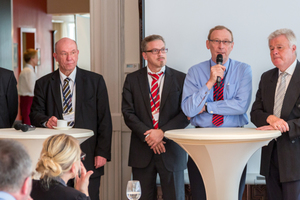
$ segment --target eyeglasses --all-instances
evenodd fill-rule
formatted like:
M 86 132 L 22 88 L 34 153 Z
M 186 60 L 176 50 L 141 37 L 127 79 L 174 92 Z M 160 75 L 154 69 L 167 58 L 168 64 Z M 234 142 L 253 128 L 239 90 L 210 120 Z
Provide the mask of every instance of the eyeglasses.
M 223 40 L 225 41 L 219 40 L 209 40 L 209 41 L 214 43 L 215 44 L 220 44 L 222 42 L 223 45 L 227 45 L 227 46 L 233 42 L 231 41 Z
M 81 152 L 80 158 L 82 161 L 85 160 L 86 154 L 87 153 Z
M 164 48 L 160 49 L 154 49 L 146 51 L 143 52 L 151 52 L 153 54 L 159 54 L 160 52 L 163 53 L 167 53 L 168 52 L 168 48 Z

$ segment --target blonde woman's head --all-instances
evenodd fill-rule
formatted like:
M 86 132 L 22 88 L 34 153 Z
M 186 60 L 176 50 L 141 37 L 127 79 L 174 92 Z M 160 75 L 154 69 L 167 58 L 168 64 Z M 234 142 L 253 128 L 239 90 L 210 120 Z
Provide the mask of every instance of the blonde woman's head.
M 43 144 L 43 148 L 38 162 L 36 167 L 36 171 L 40 173 L 42 179 L 46 178 L 48 183 L 50 180 L 60 176 L 71 169 L 73 163 L 80 160 L 80 154 L 81 152 L 79 144 L 75 138 L 71 136 L 64 134 L 55 135 L 51 136 L 45 140 Z

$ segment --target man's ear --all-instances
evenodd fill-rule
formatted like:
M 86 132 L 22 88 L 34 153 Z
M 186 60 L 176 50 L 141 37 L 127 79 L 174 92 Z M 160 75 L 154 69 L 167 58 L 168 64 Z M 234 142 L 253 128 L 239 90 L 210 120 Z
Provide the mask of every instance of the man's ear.
M 20 193 L 25 196 L 27 195 L 29 196 L 31 192 L 32 186 L 32 180 L 31 176 L 30 176 L 26 178 L 21 188 L 21 189 Z

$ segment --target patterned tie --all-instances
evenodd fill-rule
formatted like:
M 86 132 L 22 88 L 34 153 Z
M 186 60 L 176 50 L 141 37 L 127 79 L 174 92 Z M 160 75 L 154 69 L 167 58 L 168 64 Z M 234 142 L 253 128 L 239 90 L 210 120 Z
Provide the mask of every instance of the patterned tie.
M 68 78 L 64 79 L 63 92 L 63 96 L 64 100 L 63 105 L 63 111 L 64 115 L 66 113 L 72 112 L 72 96 L 69 84 L 70 78 L 66 77 Z M 70 121 L 72 122 L 68 122 L 69 127 L 74 125 L 74 121 Z
M 160 103 L 160 97 L 159 92 L 158 81 L 160 77 L 163 73 L 162 71 L 161 73 L 157 74 L 148 73 L 152 78 L 151 89 L 150 102 L 152 114 L 152 118 L 153 124 L 154 129 L 158 129 L 158 122 L 159 121 L 155 120 L 154 115 L 156 113 L 159 111 Z
M 276 117 L 280 118 L 281 114 L 282 105 L 286 90 L 286 76 L 289 74 L 285 72 L 284 72 L 280 74 L 281 81 L 278 87 L 275 98 L 274 107 L 273 112 Z
M 223 97 L 224 82 L 222 78 L 220 85 L 220 87 L 217 86 L 217 83 L 214 84 L 214 101 L 217 101 L 225 99 Z M 223 115 L 213 114 L 212 122 L 214 125 L 218 127 L 219 126 L 223 124 L 224 115 L 223 117 Z

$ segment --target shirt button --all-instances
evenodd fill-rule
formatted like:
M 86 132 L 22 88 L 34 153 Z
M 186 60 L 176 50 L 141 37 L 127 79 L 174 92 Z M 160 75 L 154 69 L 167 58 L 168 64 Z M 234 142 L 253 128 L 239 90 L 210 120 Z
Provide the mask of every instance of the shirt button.
M 295 140 L 292 140 L 292 143 L 295 143 Z
M 213 114 L 213 111 L 210 111 L 211 114 Z

